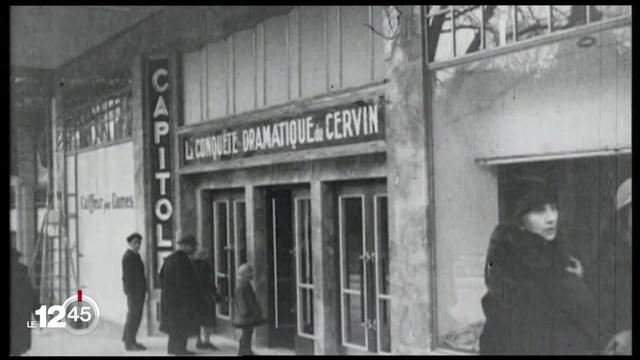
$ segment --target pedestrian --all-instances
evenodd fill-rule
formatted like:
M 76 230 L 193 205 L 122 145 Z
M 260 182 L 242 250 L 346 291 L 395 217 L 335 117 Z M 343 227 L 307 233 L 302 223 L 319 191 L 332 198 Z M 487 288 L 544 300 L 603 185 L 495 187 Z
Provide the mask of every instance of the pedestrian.
M 200 249 L 196 254 L 193 263 L 198 280 L 199 300 L 197 309 L 198 313 L 197 318 L 199 323 L 200 329 L 197 340 L 196 348 L 201 349 L 219 350 L 216 346 L 210 342 L 210 329 L 215 327 L 215 305 L 217 301 L 218 295 L 215 283 L 214 273 L 210 261 L 207 249 Z
M 11 279 L 10 288 L 10 325 L 11 329 L 10 336 L 10 355 L 15 356 L 20 356 L 27 352 L 31 347 L 31 329 L 27 326 L 27 322 L 31 320 L 34 313 L 40 306 L 38 295 L 32 284 L 28 274 L 28 267 L 20 262 L 21 253 L 16 249 L 12 247 L 10 251 L 10 275 Z
M 615 219 L 605 230 L 600 242 L 599 250 L 587 274 L 590 285 L 599 300 L 599 347 L 604 355 L 631 355 L 631 344 L 632 334 L 631 330 L 632 310 L 632 182 L 630 177 L 619 186 L 616 196 L 616 214 Z
M 144 267 L 139 251 L 141 245 L 142 237 L 139 233 L 133 233 L 127 237 L 128 248 L 125 252 L 122 259 L 122 276 L 124 292 L 127 298 L 127 304 L 128 310 L 122 339 L 125 344 L 126 351 L 135 351 L 146 350 L 145 346 L 137 342 L 136 337 L 141 321 L 144 305 L 145 296 L 147 291 L 147 285 Z
M 242 330 L 241 336 L 239 340 L 238 356 L 251 355 L 257 355 L 251 350 L 252 334 L 255 327 L 266 322 L 262 315 L 262 311 L 257 301 L 255 293 L 251 284 L 253 277 L 253 268 L 248 264 L 244 263 L 238 269 L 237 273 L 238 279 L 238 283 L 234 295 L 233 303 L 232 324 L 233 326 Z
M 195 271 L 190 259 L 197 249 L 197 243 L 195 237 L 191 235 L 184 235 L 177 243 L 178 249 L 173 253 L 165 258 L 160 274 L 161 290 L 161 315 L 160 330 L 168 334 L 168 353 L 176 355 L 193 355 L 196 353 L 186 350 L 187 341 L 190 336 L 196 335 L 198 328 L 195 310 L 197 305 L 198 289 L 198 283 Z
M 546 184 L 535 181 L 526 180 L 520 182 L 514 214 L 512 220 L 496 227 L 491 236 L 485 267 L 485 281 L 488 291 L 482 299 L 482 305 L 486 320 L 480 339 L 480 352 L 484 355 L 559 355 L 594 354 L 597 350 L 594 345 L 597 335 L 593 297 L 583 278 L 584 272 L 581 262 L 566 251 L 566 240 L 569 235 L 558 229 L 558 214 L 556 195 Z

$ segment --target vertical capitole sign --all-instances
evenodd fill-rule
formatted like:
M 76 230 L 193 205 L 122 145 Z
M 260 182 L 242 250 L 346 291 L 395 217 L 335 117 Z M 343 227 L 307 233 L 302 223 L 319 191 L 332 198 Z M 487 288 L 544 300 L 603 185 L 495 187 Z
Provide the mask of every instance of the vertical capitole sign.
M 151 233 L 154 240 L 156 251 L 170 250 L 173 245 L 173 211 L 172 176 L 172 151 L 171 142 L 172 126 L 170 106 L 172 105 L 171 78 L 169 71 L 169 58 L 154 58 L 147 61 L 148 117 L 149 128 L 148 133 L 150 169 L 149 183 L 150 189 L 150 199 L 152 219 L 151 224 Z M 154 271 L 157 275 L 158 265 L 156 262 Z

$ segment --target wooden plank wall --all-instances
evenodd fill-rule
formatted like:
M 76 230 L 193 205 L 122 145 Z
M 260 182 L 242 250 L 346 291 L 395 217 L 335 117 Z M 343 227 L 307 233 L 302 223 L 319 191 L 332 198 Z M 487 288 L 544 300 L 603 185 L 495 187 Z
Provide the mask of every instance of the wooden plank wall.
M 269 18 L 254 27 L 233 33 L 224 39 L 208 44 L 200 50 L 183 54 L 184 86 L 184 109 L 185 125 L 223 118 L 228 116 L 288 102 L 383 80 L 385 73 L 385 67 L 383 51 L 384 39 L 370 30 L 365 24 L 370 25 L 382 33 L 383 10 L 381 6 L 307 6 L 295 8 L 287 14 Z

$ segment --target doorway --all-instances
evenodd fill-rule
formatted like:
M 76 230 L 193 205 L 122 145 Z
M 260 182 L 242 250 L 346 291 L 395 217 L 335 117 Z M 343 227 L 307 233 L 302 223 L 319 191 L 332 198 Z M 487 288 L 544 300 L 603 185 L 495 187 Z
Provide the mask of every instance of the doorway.
M 311 203 L 308 186 L 281 186 L 268 188 L 266 194 L 266 215 L 269 292 L 269 346 L 295 349 L 296 354 L 313 354 L 313 293 L 311 239 Z
M 342 346 L 346 348 L 371 353 L 390 353 L 390 313 L 389 272 L 388 206 L 385 180 L 368 180 L 360 182 L 347 183 L 339 185 L 336 190 L 338 210 L 336 221 L 339 241 L 341 333 Z

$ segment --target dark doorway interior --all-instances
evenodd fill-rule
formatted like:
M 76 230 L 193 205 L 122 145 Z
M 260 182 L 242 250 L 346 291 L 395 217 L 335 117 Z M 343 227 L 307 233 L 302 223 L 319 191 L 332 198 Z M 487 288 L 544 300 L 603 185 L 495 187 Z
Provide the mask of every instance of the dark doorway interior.
M 271 189 L 267 194 L 267 250 L 268 256 L 269 282 L 269 296 L 271 297 L 269 313 L 269 346 L 295 349 L 296 317 L 295 274 L 294 244 L 293 237 L 292 191 L 288 189 Z

